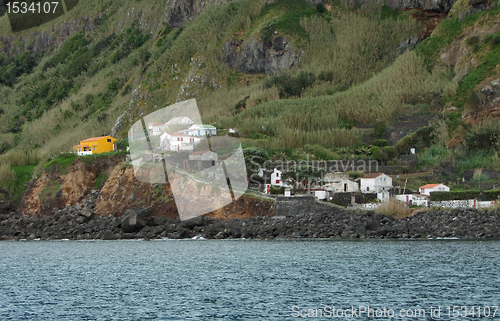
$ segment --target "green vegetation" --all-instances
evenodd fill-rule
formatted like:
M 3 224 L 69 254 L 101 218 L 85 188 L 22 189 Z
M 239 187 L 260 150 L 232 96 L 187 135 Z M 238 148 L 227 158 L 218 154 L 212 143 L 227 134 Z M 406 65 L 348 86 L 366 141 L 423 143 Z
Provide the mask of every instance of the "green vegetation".
M 58 182 L 53 180 L 49 180 L 46 185 L 43 189 L 40 194 L 40 199 L 47 199 L 56 197 L 62 185 Z
M 0 200 L 4 201 L 7 203 L 18 204 L 23 196 L 32 177 L 35 167 L 34 165 L 15 166 L 11 166 L 4 164 L 0 166 L 0 184 L 2 192 L 0 195 Z
M 410 148 L 418 148 L 418 166 L 434 168 L 447 161 L 458 169 L 499 168 L 499 141 L 498 122 L 468 126 L 461 117 L 465 111 L 480 112 L 482 97 L 478 87 L 497 73 L 500 62 L 500 32 L 479 37 L 470 35 L 470 31 L 498 18 L 500 6 L 485 11 L 457 17 L 470 6 L 469 1 L 458 1 L 452 11 L 453 17 L 443 20 L 432 34 L 413 51 L 401 42 L 418 34 L 422 27 L 407 13 L 399 12 L 379 3 L 350 7 L 344 1 L 330 1 L 311 6 L 304 0 L 277 0 L 269 4 L 262 0 L 243 0 L 225 5 L 209 7 L 203 14 L 177 28 L 151 21 L 164 21 L 164 4 L 151 0 L 140 0 L 141 14 L 137 13 L 137 1 L 105 1 L 89 0 L 64 16 L 38 28 L 48 34 L 61 34 L 61 22 L 85 16 L 96 17 L 94 30 L 73 34 L 64 42 L 37 54 L 21 49 L 37 43 L 39 35 L 29 30 L 11 36 L 6 28 L 6 17 L 0 18 L 0 34 L 13 41 L 9 46 L 23 54 L 0 55 L 0 186 L 11 186 L 9 182 L 30 179 L 35 167 L 65 173 L 76 155 L 60 155 L 85 138 L 108 134 L 118 117 L 125 113 L 118 137 L 118 146 L 125 150 L 128 126 L 142 116 L 180 100 L 196 97 L 203 122 L 217 126 L 221 133 L 230 128 L 238 128 L 248 168 L 255 169 L 266 159 L 321 159 L 374 158 L 384 163 L 399 164 L 398 155 L 408 155 Z M 265 47 L 271 47 L 276 37 L 285 37 L 285 41 L 302 51 L 300 59 L 292 68 L 272 75 L 242 73 L 221 62 L 221 46 L 233 37 L 237 41 L 262 41 Z M 441 62 L 440 53 L 456 42 L 466 47 L 476 64 L 468 69 L 458 83 L 453 69 Z M 392 135 L 394 118 L 402 113 L 406 115 L 439 115 L 439 120 L 395 142 Z M 90 164 L 97 157 L 113 157 L 123 152 L 81 158 Z M 450 150 L 445 146 L 458 137 L 463 140 Z M 100 173 L 95 186 L 101 186 L 107 174 Z M 459 108 L 446 110 L 451 105 Z
M 499 199 L 500 195 L 500 190 L 487 190 L 485 191 L 460 191 L 438 192 L 431 192 L 430 197 L 431 201 L 441 201 L 460 200 L 464 200 L 477 199 L 483 201 L 494 201 Z
M 51 160 L 47 163 L 44 165 L 44 169 L 48 171 L 55 171 L 59 173 L 60 174 L 67 174 L 69 167 L 78 156 L 76 154 L 72 153 L 65 153 L 67 154 L 62 154 L 57 158 Z
M 109 178 L 109 174 L 105 172 L 99 172 L 98 176 L 95 181 L 95 185 L 96 189 L 101 189 L 104 185 L 104 184 L 107 180 Z
M 449 157 L 451 153 L 449 149 L 442 145 L 433 145 L 427 149 L 419 156 L 418 163 L 419 165 L 424 166 L 437 167 L 441 162 L 445 160 Z
M 270 4 L 266 5 L 265 9 L 262 13 L 263 16 L 274 16 L 274 18 L 265 22 L 261 30 L 261 36 L 264 42 L 268 42 L 276 30 L 285 34 L 298 37 L 295 41 L 298 43 L 309 38 L 309 35 L 304 28 L 300 26 L 300 20 L 316 13 L 322 13 L 326 12 L 320 8 L 317 10 L 313 7 L 309 6 L 305 1 L 299 0 L 277 0 Z

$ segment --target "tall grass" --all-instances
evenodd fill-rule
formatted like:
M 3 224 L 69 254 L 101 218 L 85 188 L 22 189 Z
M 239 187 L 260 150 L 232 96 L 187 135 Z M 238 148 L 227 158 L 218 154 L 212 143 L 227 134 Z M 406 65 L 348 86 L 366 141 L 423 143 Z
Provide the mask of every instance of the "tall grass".
M 404 39 L 417 33 L 418 29 L 417 23 L 411 19 L 388 19 L 382 20 L 378 17 L 368 17 L 352 12 L 348 12 L 330 22 L 316 16 L 308 18 L 302 20 L 301 24 L 310 36 L 310 42 L 302 60 L 303 67 L 314 72 L 318 75 L 323 73 L 332 84 L 341 88 L 346 88 L 353 84 L 361 83 L 391 64 L 395 60 L 397 44 Z
M 463 155 L 459 155 L 459 156 L 455 158 L 454 163 L 457 168 L 463 170 L 473 170 L 478 168 L 482 168 L 487 169 L 496 170 L 500 169 L 500 156 L 498 152 L 490 151 L 480 151 L 476 152 L 467 152 Z
M 0 166 L 0 186 L 1 186 L 8 182 L 12 182 L 16 179 L 16 175 L 14 170 L 13 170 L 9 164 L 3 164 L 1 165 Z
M 383 203 L 376 208 L 376 211 L 385 215 L 389 215 L 397 219 L 399 219 L 411 216 L 411 210 L 405 206 L 405 204 L 393 198 L 392 198 L 387 202 Z
M 418 164 L 425 166 L 436 167 L 440 165 L 440 163 L 448 158 L 452 155 L 451 151 L 443 143 L 438 145 L 433 145 L 427 149 L 419 156 L 418 160 Z
M 353 87 L 346 91 L 329 96 L 311 97 L 289 100 L 274 101 L 247 109 L 234 117 L 222 118 L 221 123 L 230 127 L 237 126 L 241 132 L 257 132 L 283 140 L 285 134 L 287 138 L 285 145 L 292 147 L 301 146 L 305 143 L 314 144 L 324 144 L 329 147 L 333 144 L 344 144 L 357 142 L 356 133 L 348 134 L 349 130 L 339 133 L 337 137 L 346 137 L 337 139 L 335 131 L 341 129 L 345 120 L 352 119 L 359 123 L 371 124 L 377 121 L 390 121 L 399 111 L 402 105 L 409 101 L 417 100 L 425 93 L 434 92 L 441 93 L 445 87 L 449 85 L 450 80 L 437 72 L 433 74 L 427 71 L 421 59 L 413 52 L 407 52 L 396 59 L 393 64 L 364 83 Z M 305 134 L 314 132 L 316 134 Z
M 0 164 L 4 165 L 15 166 L 35 165 L 39 163 L 39 162 L 43 160 L 44 156 L 43 152 L 39 149 L 34 149 L 30 150 L 12 150 L 7 153 L 0 156 Z

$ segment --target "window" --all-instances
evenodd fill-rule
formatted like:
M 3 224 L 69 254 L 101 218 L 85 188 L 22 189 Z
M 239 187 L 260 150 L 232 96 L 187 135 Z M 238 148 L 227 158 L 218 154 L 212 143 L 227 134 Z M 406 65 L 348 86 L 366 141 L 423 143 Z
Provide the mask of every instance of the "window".
M 107 142 L 111 142 L 111 138 L 110 140 L 108 137 Z
M 369 191 L 369 186 L 367 186 L 366 190 Z
M 276 184 L 279 184 L 280 182 L 280 180 L 278 178 L 276 181 Z

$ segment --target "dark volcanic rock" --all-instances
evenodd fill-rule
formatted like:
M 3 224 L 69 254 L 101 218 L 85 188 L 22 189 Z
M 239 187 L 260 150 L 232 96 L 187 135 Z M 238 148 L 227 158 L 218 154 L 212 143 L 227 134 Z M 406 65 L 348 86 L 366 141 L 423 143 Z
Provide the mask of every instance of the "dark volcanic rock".
M 103 240 L 114 240 L 118 238 L 113 234 L 113 232 L 109 230 L 105 230 L 107 231 L 102 232 L 99 238 Z
M 272 38 L 271 43 L 266 45 L 259 39 L 252 38 L 244 40 L 238 40 L 231 38 L 222 45 L 221 52 L 219 59 L 232 67 L 249 74 L 262 73 L 273 74 L 279 71 L 290 68 L 300 61 L 301 51 L 297 49 L 283 37 L 278 35 Z
M 136 208 L 134 209 L 126 210 L 121 221 L 121 226 L 124 232 L 130 233 L 131 232 L 136 232 L 140 230 L 146 226 L 146 217 L 150 215 L 151 211 L 151 208 Z

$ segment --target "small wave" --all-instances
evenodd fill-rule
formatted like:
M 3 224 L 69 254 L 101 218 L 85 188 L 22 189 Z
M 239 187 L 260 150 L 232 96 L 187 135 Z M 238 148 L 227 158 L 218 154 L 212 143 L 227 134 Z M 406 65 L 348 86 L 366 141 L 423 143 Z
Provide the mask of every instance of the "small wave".
M 432 238 L 426 238 L 429 240 L 460 240 L 460 238 L 456 237 L 438 237 L 434 238 L 430 237 Z

